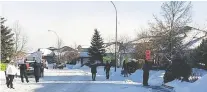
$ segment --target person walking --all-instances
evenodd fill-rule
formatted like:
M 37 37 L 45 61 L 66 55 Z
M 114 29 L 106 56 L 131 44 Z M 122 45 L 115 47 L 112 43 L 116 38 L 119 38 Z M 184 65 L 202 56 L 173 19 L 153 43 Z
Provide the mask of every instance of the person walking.
M 35 59 L 34 68 L 34 74 L 36 83 L 39 82 L 40 74 L 41 70 L 40 72 L 40 64 L 36 62 L 36 61 Z
M 149 61 L 145 60 L 145 64 L 143 66 L 143 86 L 150 86 L 148 84 L 149 74 L 150 68 Z
M 109 78 L 110 66 L 111 68 L 110 62 L 109 64 L 107 60 L 105 67 L 104 66 L 104 71 L 106 71 L 106 79 L 110 79 Z
M 123 66 L 122 68 L 124 73 L 123 72 L 124 76 L 124 77 L 128 77 L 128 68 L 127 63 L 124 59 Z
M 20 75 L 22 83 L 24 83 L 24 78 L 22 77 L 25 77 L 27 84 L 29 82 L 26 71 L 27 69 L 26 63 L 27 59 L 25 59 L 23 64 L 20 64 Z
M 14 62 L 15 61 L 11 60 L 6 69 L 6 75 L 8 78 L 7 87 L 13 89 L 14 89 L 13 84 L 14 75 L 18 74 L 17 73 L 17 70 L 14 64 Z
M 9 79 L 6 73 L 6 69 L 5 68 L 5 73 L 6 81 L 6 85 L 8 83 Z M 9 61 L 7 58 L 6 60 L 7 64 Z
M 92 80 L 95 81 L 97 70 L 97 64 L 96 66 L 95 61 L 92 65 L 91 63 L 91 70 L 92 76 Z
M 40 68 L 41 72 L 40 70 L 41 74 L 41 77 L 44 77 L 44 66 L 45 68 L 44 62 L 42 62 Z

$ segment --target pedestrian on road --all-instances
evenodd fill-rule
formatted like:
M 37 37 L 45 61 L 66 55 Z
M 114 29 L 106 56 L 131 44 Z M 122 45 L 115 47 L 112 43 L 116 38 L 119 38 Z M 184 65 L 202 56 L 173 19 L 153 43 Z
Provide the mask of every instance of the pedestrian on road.
M 36 62 L 36 61 L 35 59 L 34 68 L 34 74 L 36 83 L 39 82 L 40 74 L 40 64 Z
M 110 79 L 109 78 L 110 66 L 111 68 L 110 62 L 109 64 L 107 60 L 105 67 L 104 66 L 104 71 L 106 71 L 106 79 Z
M 150 86 L 148 84 L 149 74 L 150 68 L 149 61 L 145 60 L 145 64 L 143 66 L 143 86 Z
M 97 70 L 97 64 L 96 66 L 95 61 L 92 65 L 91 63 L 91 70 L 92 76 L 92 80 L 95 81 Z
M 123 72 L 124 76 L 124 77 L 128 77 L 128 68 L 127 63 L 124 59 L 123 66 L 122 68 L 124 73 Z
M 20 75 L 22 83 L 24 83 L 24 78 L 22 77 L 25 77 L 27 84 L 29 82 L 26 71 L 27 69 L 26 63 L 27 59 L 25 59 L 23 64 L 20 64 Z
M 5 68 L 5 72 L 6 80 L 6 84 L 7 84 L 9 80 L 8 76 L 6 76 L 7 74 L 6 75 L 6 70 Z M 9 61 L 7 58 L 6 62 L 8 63 Z
M 57 66 L 56 63 L 53 63 L 53 69 L 56 69 Z
M 6 69 L 6 75 L 8 78 L 7 87 L 13 89 L 14 89 L 13 84 L 14 75 L 18 74 L 17 73 L 17 70 L 14 64 L 14 62 L 15 61 L 11 60 Z
M 42 61 L 41 65 L 40 70 L 41 68 L 41 77 L 44 77 L 44 63 Z

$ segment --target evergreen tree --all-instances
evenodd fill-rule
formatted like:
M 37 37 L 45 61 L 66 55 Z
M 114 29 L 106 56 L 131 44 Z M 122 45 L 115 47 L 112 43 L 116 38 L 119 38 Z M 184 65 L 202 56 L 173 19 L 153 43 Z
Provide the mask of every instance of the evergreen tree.
M 193 59 L 197 60 L 196 61 L 196 63 L 195 61 L 196 65 L 201 65 L 198 63 L 202 63 L 205 64 L 206 70 L 207 68 L 207 39 L 203 39 L 200 45 L 200 46 L 197 47 L 194 51 L 193 55 Z
M 13 35 L 15 34 L 11 33 L 12 30 L 6 26 L 4 24 L 6 20 L 3 18 L 2 17 L 0 23 L 1 21 L 1 60 L 4 62 L 7 58 L 11 58 L 13 54 L 13 50 L 14 52 L 13 47 L 14 43 L 13 39 Z
M 96 28 L 94 31 L 94 34 L 91 41 L 91 45 L 89 49 L 89 55 L 91 56 L 90 61 L 91 62 L 95 61 L 96 60 L 102 61 L 100 62 L 103 63 L 103 56 L 105 56 L 104 42 L 103 41 L 102 37 L 100 35 L 99 30 L 98 32 Z

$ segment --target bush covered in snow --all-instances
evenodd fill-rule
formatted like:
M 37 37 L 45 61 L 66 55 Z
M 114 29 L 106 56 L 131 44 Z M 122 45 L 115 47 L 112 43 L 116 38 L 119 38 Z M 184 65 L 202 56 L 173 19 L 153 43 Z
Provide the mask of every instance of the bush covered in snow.
M 189 65 L 180 57 L 175 57 L 175 59 L 174 59 L 172 64 L 167 68 L 164 76 L 164 83 L 166 83 L 174 80 L 175 79 L 181 79 L 183 81 L 189 81 L 188 78 L 190 77 L 192 70 L 190 66 L 191 65 Z
M 134 73 L 138 68 L 138 64 L 136 62 L 132 61 L 127 63 L 128 69 L 129 74 L 130 73 Z

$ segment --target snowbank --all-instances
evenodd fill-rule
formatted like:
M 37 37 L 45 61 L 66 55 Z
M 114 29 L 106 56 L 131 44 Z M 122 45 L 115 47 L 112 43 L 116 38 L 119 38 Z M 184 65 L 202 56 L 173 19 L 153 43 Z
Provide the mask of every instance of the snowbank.
M 207 71 L 202 69 L 193 68 L 192 71 L 192 73 L 202 77 L 203 75 L 207 74 Z
M 207 85 L 206 87 L 207 83 L 207 75 L 204 76 L 200 79 L 194 83 L 190 85 L 192 86 L 190 88 L 189 86 L 190 92 L 206 92 L 207 90 Z
M 127 77 L 123 77 L 123 75 L 121 75 L 121 70 L 122 70 L 121 68 L 117 68 L 117 71 L 115 72 L 113 71 L 113 67 L 111 70 L 111 73 L 112 71 L 111 76 L 110 74 L 112 80 L 122 80 L 135 82 L 142 83 L 143 81 L 143 70 L 140 69 L 135 71 L 135 73 L 133 73 Z M 165 71 L 162 70 L 158 71 L 151 70 L 149 76 L 149 85 L 161 85 L 163 82 L 163 78 Z
M 77 63 L 79 64 L 74 65 L 66 64 L 66 68 L 69 69 L 80 69 L 81 68 L 81 64 Z
M 89 69 L 89 67 L 84 65 L 84 66 L 79 69 Z
M 48 64 L 48 68 L 51 69 L 53 69 L 53 64 Z
M 73 66 L 75 65 L 66 64 L 66 68 L 69 69 L 73 69 Z
M 171 82 L 167 83 L 167 85 L 174 87 L 175 91 L 178 92 L 206 92 L 207 90 L 207 86 L 206 88 L 207 82 L 207 71 L 203 70 L 204 69 L 199 69 L 193 68 L 193 71 L 192 72 L 198 76 L 200 76 L 198 80 L 196 82 L 192 83 L 186 82 L 182 82 L 179 80 L 175 80 Z
M 81 64 L 79 63 L 75 65 L 74 64 L 73 69 L 77 69 L 81 68 Z
M 164 70 L 159 70 L 161 71 L 152 71 L 150 72 L 149 83 L 151 85 L 162 85 L 164 81 L 163 79 L 165 72 Z
M 207 90 L 207 86 L 206 88 L 207 82 L 207 75 L 204 76 L 200 79 L 197 81 L 193 83 L 183 82 L 178 81 L 180 80 L 176 80 L 168 84 L 169 85 L 173 86 L 174 88 L 175 86 L 175 91 L 178 92 L 206 92 Z

